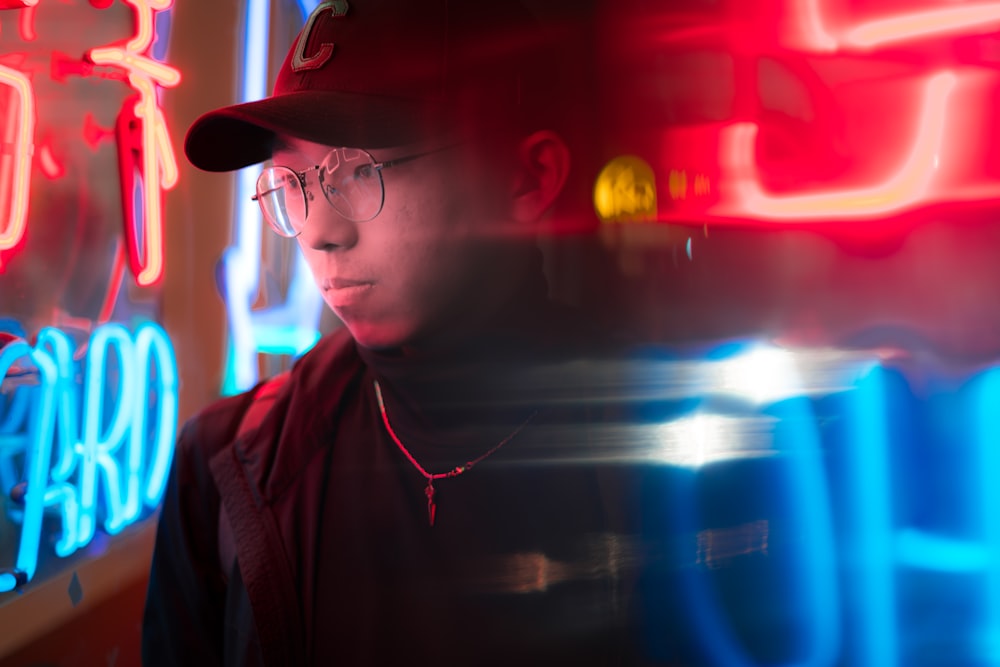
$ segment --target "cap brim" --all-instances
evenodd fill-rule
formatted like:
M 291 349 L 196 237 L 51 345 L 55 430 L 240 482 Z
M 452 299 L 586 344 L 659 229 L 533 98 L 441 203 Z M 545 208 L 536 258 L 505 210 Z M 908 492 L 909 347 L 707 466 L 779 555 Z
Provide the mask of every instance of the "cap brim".
M 372 149 L 408 144 L 447 126 L 440 110 L 406 99 L 328 91 L 300 91 L 214 110 L 198 118 L 187 133 L 184 148 L 189 161 L 200 169 L 217 172 L 234 170 L 265 161 L 271 157 L 275 136 L 279 134 L 333 146 L 345 146 Z

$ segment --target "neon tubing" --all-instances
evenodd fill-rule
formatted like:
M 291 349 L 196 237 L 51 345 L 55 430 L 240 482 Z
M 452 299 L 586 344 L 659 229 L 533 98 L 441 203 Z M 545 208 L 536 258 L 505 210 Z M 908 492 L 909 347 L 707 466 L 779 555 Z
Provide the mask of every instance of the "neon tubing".
M 964 31 L 991 32 L 996 30 L 1000 21 L 1000 3 L 989 3 L 957 6 L 909 13 L 864 23 L 848 31 L 842 41 L 847 46 L 862 49 L 871 49 L 892 43 Z
M 720 148 L 722 164 L 733 171 L 732 203 L 719 205 L 715 211 L 721 214 L 750 215 L 764 219 L 804 221 L 822 219 L 870 218 L 899 211 L 918 202 L 927 194 L 943 144 L 949 97 L 956 83 L 956 76 L 948 71 L 931 77 L 925 86 L 921 113 L 910 153 L 896 172 L 879 184 L 864 188 L 789 196 L 771 196 L 760 187 L 753 158 L 753 147 L 757 131 L 757 125 L 744 123 L 733 125 L 723 131 Z
M 32 141 L 35 125 L 35 112 L 32 87 L 26 75 L 16 70 L 0 65 L 0 85 L 7 85 L 17 92 L 20 101 L 19 108 L 19 122 L 14 146 L 12 178 L 13 182 L 12 203 L 6 220 L 0 229 L 0 253 L 18 246 L 23 238 L 27 223 L 31 160 L 33 150 Z
M 125 0 L 135 8 L 136 22 L 136 34 L 126 43 L 125 48 L 105 47 L 88 50 L 88 58 L 94 63 L 118 67 L 127 71 L 129 84 L 138 94 L 138 100 L 131 111 L 142 127 L 141 172 L 142 221 L 143 229 L 141 249 L 136 228 L 136 216 L 131 203 L 124 206 L 125 226 L 130 266 L 139 286 L 147 286 L 157 283 L 162 277 L 164 266 L 162 192 L 175 187 L 178 177 L 178 168 L 163 115 L 158 105 L 156 84 L 166 87 L 176 86 L 181 78 L 179 70 L 145 56 L 154 41 L 153 11 L 169 9 L 173 0 Z M 123 177 L 122 189 L 127 189 L 132 179 Z

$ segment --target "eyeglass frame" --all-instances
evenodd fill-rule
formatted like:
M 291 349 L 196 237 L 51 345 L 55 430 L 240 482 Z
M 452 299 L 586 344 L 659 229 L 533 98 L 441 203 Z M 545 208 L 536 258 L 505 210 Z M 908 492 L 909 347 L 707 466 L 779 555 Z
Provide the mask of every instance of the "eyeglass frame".
M 450 144 L 445 146 L 415 154 L 384 161 L 377 161 L 373 155 L 365 149 L 345 147 L 332 147 L 319 164 L 307 168 L 301 171 L 297 171 L 285 165 L 272 165 L 262 170 L 257 179 L 257 184 L 268 169 L 281 168 L 287 170 L 296 176 L 303 199 L 304 213 L 302 224 L 303 230 L 308 220 L 309 206 L 309 192 L 307 188 L 307 175 L 322 168 L 323 164 L 330 155 L 336 151 L 355 150 L 368 156 L 372 163 L 372 167 L 378 172 L 378 176 L 381 195 L 378 208 L 372 216 L 361 220 L 355 220 L 340 213 L 329 199 L 324 189 L 324 198 L 337 213 L 346 219 L 356 223 L 362 223 L 371 221 L 379 215 L 383 209 L 385 196 L 385 186 L 381 171 L 422 157 L 453 148 L 459 144 Z M 269 218 L 260 201 L 261 195 L 267 195 L 280 189 L 273 188 L 263 193 L 256 192 L 251 196 L 251 200 L 257 203 L 264 218 L 275 233 L 284 238 L 297 238 L 302 232 L 301 228 L 296 234 L 290 236 L 283 233 Z

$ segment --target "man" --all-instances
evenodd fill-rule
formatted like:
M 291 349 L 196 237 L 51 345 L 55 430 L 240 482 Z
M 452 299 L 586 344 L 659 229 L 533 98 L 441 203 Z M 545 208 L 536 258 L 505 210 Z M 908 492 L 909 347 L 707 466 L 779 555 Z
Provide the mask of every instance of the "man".
M 535 239 L 571 175 L 571 151 L 550 123 L 558 119 L 552 58 L 565 34 L 536 28 L 516 2 L 337 0 L 321 3 L 304 25 L 268 99 L 209 112 L 193 125 L 186 140 L 187 157 L 202 169 L 224 171 L 264 162 L 255 197 L 274 231 L 297 240 L 324 298 L 345 326 L 301 359 L 284 382 L 212 405 L 184 427 L 160 523 L 144 622 L 144 659 L 147 664 L 443 664 L 618 664 L 626 659 L 626 543 L 616 524 L 623 501 L 610 475 L 585 455 L 592 409 L 571 398 L 580 360 L 595 355 L 598 344 L 581 318 L 549 301 Z

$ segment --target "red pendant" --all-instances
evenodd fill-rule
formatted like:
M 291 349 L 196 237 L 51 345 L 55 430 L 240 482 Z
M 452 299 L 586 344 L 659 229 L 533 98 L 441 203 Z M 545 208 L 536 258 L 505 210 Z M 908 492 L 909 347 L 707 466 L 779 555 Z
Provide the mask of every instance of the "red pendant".
M 433 486 L 433 478 L 429 477 L 427 486 L 424 490 L 428 500 L 428 511 L 429 525 L 433 527 L 435 522 L 436 509 L 436 505 L 434 501 L 434 496 L 435 490 Z

